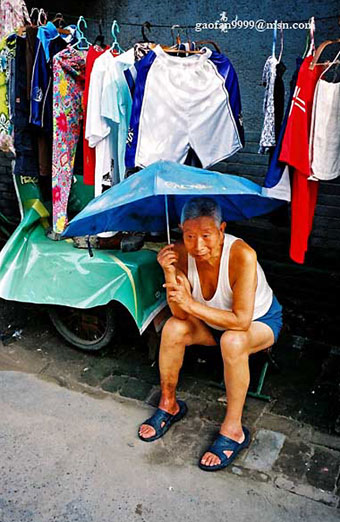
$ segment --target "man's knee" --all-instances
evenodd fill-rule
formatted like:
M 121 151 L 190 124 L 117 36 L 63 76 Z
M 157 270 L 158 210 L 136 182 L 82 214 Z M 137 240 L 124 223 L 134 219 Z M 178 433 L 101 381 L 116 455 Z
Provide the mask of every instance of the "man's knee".
M 242 331 L 238 331 L 228 330 L 222 336 L 220 342 L 221 350 L 223 359 L 229 362 L 236 361 L 240 357 L 248 355 L 248 337 L 246 332 Z
M 192 330 L 192 324 L 189 319 L 185 320 L 179 319 L 175 317 L 171 317 L 166 323 L 163 328 L 162 333 L 162 337 L 169 337 L 175 341 L 179 341 L 183 340 L 187 344 L 189 344 Z

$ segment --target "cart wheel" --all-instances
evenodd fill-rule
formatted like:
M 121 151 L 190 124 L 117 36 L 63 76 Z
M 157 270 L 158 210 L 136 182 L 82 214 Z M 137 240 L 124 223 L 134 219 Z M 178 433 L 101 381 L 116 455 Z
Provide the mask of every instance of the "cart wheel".
M 72 345 L 80 349 L 88 351 L 99 351 L 109 344 L 114 337 L 116 332 L 116 315 L 114 309 L 110 306 L 105 306 L 87 309 L 82 309 L 60 306 L 56 306 L 49 309 L 49 315 L 53 324 L 60 335 L 68 342 Z

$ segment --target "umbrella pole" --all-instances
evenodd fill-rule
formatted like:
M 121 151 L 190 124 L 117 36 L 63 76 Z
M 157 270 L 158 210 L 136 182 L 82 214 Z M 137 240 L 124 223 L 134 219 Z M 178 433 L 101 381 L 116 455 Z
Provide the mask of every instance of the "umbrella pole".
M 168 206 L 168 202 L 167 195 L 165 195 L 165 206 L 166 220 L 167 232 L 167 236 L 168 244 L 170 244 L 170 234 L 169 219 Z

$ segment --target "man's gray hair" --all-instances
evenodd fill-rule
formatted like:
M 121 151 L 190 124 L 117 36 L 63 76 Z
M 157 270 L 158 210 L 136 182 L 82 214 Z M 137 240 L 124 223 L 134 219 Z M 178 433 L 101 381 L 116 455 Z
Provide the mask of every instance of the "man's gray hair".
M 183 224 L 186 220 L 199 218 L 200 217 L 209 217 L 213 218 L 218 228 L 222 222 L 222 213 L 220 205 L 213 199 L 209 197 L 194 197 L 187 201 L 184 205 L 181 214 L 181 224 Z

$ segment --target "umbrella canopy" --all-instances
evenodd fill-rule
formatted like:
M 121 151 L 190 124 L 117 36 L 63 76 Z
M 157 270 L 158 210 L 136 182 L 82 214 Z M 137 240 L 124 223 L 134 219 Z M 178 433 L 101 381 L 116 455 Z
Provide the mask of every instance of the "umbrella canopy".
M 131 176 L 122 182 L 114 186 L 90 202 L 69 224 L 63 234 L 64 237 L 89 235 L 107 231 L 117 230 L 161 233 L 167 230 L 166 206 L 168 210 L 168 215 L 170 226 L 177 226 L 180 220 L 181 213 L 184 203 L 193 196 L 212 196 L 221 206 L 224 221 L 238 221 L 261 215 L 270 212 L 282 204 L 281 200 L 270 198 L 263 194 L 261 187 L 248 179 L 233 175 L 219 173 L 166 161 L 159 161 Z

